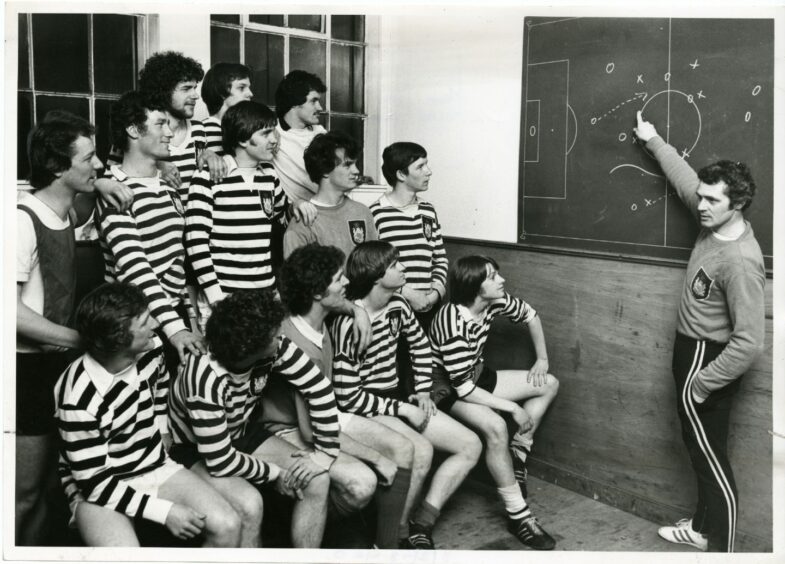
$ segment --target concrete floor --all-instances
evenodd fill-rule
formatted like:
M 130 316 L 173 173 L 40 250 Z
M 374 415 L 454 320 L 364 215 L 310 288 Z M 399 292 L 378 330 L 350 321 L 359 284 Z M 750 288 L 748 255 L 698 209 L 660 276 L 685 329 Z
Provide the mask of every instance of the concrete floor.
M 529 476 L 529 504 L 543 527 L 557 542 L 556 550 L 567 551 L 692 552 L 700 555 L 700 551 L 686 545 L 676 545 L 660 539 L 656 533 L 659 525 L 563 488 Z M 436 548 L 450 550 L 529 550 L 507 531 L 504 510 L 493 489 L 478 482 L 466 481 L 445 507 L 433 533 Z

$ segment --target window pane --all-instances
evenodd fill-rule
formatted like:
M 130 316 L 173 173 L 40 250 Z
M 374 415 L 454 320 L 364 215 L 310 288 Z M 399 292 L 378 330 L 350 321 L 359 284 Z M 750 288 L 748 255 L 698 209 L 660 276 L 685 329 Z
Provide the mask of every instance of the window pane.
M 111 143 L 110 138 L 109 118 L 111 107 L 117 101 L 113 100 L 102 100 L 100 99 L 95 101 L 95 121 L 96 133 L 95 137 L 96 151 L 97 155 L 105 166 L 108 155 Z
M 19 88 L 30 88 L 29 61 L 29 47 L 27 34 L 28 28 L 26 14 L 19 14 L 18 19 L 19 47 L 18 52 L 18 72 Z
M 240 34 L 239 30 L 229 29 L 215 26 L 211 26 L 210 35 L 211 65 L 214 65 L 219 62 L 229 62 L 240 63 Z
M 250 22 L 255 23 L 283 27 L 284 23 L 283 15 L 270 15 L 250 14 L 249 18 Z
M 363 48 L 333 44 L 331 51 L 331 86 L 330 90 L 331 110 L 340 112 L 357 113 L 362 113 L 364 104 L 363 95 Z
M 315 74 L 324 81 L 326 76 L 326 43 L 322 41 L 291 37 L 290 42 L 289 67 L 290 71 L 298 69 L 307 71 Z
M 34 14 L 33 19 L 33 42 L 35 82 L 36 89 L 63 92 L 89 92 L 88 63 L 88 17 L 83 14 Z
M 364 137 L 364 124 L 362 118 L 347 117 L 332 115 L 330 117 L 330 131 L 341 131 L 352 137 L 358 144 L 362 148 Z M 358 156 L 357 163 L 358 168 L 362 171 L 363 166 L 363 154 L 362 150 Z
M 240 15 L 216 14 L 211 14 L 210 18 L 213 21 L 215 21 L 232 24 L 240 24 Z
M 89 120 L 89 103 L 87 98 L 76 98 L 56 96 L 46 96 L 40 95 L 36 97 L 36 123 L 43 119 L 49 111 L 56 110 L 62 110 L 67 111 Z
M 274 94 L 277 87 L 284 75 L 284 40 L 282 36 L 254 32 L 246 30 L 245 39 L 245 64 L 252 70 L 251 87 L 254 94 L 254 100 L 270 105 L 274 105 Z
M 331 34 L 333 38 L 352 41 L 364 41 L 364 16 L 334 15 L 331 18 Z
M 33 123 L 32 116 L 33 112 L 32 107 L 32 93 L 18 93 L 17 98 L 18 109 L 17 112 L 17 174 L 16 178 L 20 180 L 28 179 L 29 171 L 29 164 L 27 156 L 27 137 L 32 127 Z
M 94 50 L 94 85 L 96 93 L 113 94 L 121 94 L 134 88 L 134 66 L 136 43 L 136 17 L 112 14 L 95 14 L 93 18 Z
M 322 16 L 318 15 L 288 15 L 288 27 L 318 32 L 322 32 Z

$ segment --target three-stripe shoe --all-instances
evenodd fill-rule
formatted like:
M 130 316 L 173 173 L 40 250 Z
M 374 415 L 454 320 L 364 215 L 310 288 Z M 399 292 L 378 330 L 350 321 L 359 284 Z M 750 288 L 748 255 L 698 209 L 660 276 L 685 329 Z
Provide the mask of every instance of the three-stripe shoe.
M 410 521 L 409 523 L 410 529 L 410 533 L 408 537 L 400 540 L 399 545 L 399 549 L 420 550 L 434 550 L 434 546 L 432 536 L 432 528 L 416 524 Z
M 532 516 L 525 519 L 508 519 L 508 530 L 514 535 L 524 544 L 536 550 L 552 550 L 555 546 L 556 542 L 541 526 L 535 517 Z
M 686 544 L 695 547 L 702 551 L 706 551 L 708 547 L 708 541 L 707 536 L 693 530 L 692 525 L 692 519 L 682 519 L 673 526 L 664 526 L 659 528 L 658 532 L 659 536 L 668 541 L 673 543 Z

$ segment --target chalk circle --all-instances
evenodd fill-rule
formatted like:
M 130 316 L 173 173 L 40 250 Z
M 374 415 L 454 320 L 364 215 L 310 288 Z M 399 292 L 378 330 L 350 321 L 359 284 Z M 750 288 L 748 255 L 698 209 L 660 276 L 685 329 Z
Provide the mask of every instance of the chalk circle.
M 760 85 L 756 85 L 753 89 L 752 91 L 752 95 L 755 96 L 756 96 L 760 93 L 761 89 L 761 87 Z
M 613 62 L 606 64 L 606 72 L 607 74 L 611 74 L 614 70 L 615 69 L 615 65 Z
M 677 95 L 690 107 L 692 107 L 695 112 L 697 120 L 697 132 L 695 133 L 694 140 L 689 148 L 686 152 L 691 153 L 696 146 L 700 138 L 702 121 L 700 111 L 692 96 L 677 90 L 663 90 L 648 98 L 641 109 L 641 114 L 645 114 L 646 108 L 659 97 L 664 94 L 673 94 Z M 669 104 L 671 115 L 676 104 L 671 100 Z M 669 101 L 667 96 L 660 99 L 659 103 Z M 662 124 L 662 130 L 664 131 L 668 124 Z M 684 121 L 683 119 L 676 124 L 683 125 Z M 671 137 L 674 128 L 671 128 Z

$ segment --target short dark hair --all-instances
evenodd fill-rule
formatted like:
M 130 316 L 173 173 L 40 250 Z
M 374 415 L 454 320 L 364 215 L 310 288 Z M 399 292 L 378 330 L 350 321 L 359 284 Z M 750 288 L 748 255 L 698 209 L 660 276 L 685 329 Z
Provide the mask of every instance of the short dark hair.
M 139 74 L 139 90 L 145 93 L 157 107 L 170 108 L 172 95 L 179 82 L 192 81 L 200 82 L 205 74 L 199 62 L 178 52 L 167 51 L 153 54 L 146 62 Z
M 308 95 L 311 91 L 315 91 L 321 94 L 325 93 L 327 89 L 324 83 L 317 75 L 301 70 L 293 70 L 284 77 L 277 87 L 275 94 L 275 98 L 276 112 L 283 125 L 283 118 L 291 108 L 305 103 Z
M 135 125 L 141 134 L 146 130 L 146 123 L 149 111 L 165 111 L 165 106 L 155 103 L 150 97 L 139 91 L 125 92 L 112 106 L 110 110 L 110 136 L 113 147 L 125 152 L 129 147 L 129 140 L 126 128 Z
M 56 174 L 70 169 L 74 152 L 74 144 L 79 136 L 89 137 L 95 133 L 94 127 L 86 120 L 71 113 L 59 110 L 54 110 L 47 113 L 43 120 L 32 129 L 27 139 L 27 150 L 30 167 L 30 183 L 34 190 L 44 188 L 52 184 L 57 178 Z
M 265 128 L 275 127 L 276 121 L 275 113 L 268 107 L 261 103 L 253 101 L 242 101 L 229 108 L 224 115 L 221 122 L 222 136 L 222 145 L 226 154 L 233 154 L 239 143 L 248 141 L 255 132 Z
M 211 115 L 217 113 L 221 108 L 224 101 L 229 95 L 233 81 L 250 78 L 251 74 L 249 67 L 239 63 L 219 62 L 214 65 L 205 73 L 201 88 L 201 96 L 207 107 Z
M 698 170 L 698 177 L 704 184 L 713 185 L 723 181 L 727 187 L 725 191 L 730 200 L 731 207 L 741 204 L 741 210 L 746 210 L 752 202 L 756 191 L 756 185 L 752 177 L 750 169 L 745 163 L 722 160 Z
M 383 277 L 387 269 L 398 260 L 399 253 L 396 247 L 386 241 L 375 240 L 365 242 L 356 246 L 347 259 L 346 270 L 346 275 L 349 281 L 346 294 L 348 299 L 362 299 L 370 293 L 376 281 Z
M 323 176 L 333 171 L 341 163 L 336 154 L 337 149 L 344 149 L 346 159 L 356 159 L 359 153 L 358 145 L 350 136 L 340 131 L 331 131 L 322 134 L 316 135 L 304 152 L 303 158 L 306 170 L 310 178 L 314 183 L 318 184 Z
M 76 328 L 80 335 L 86 351 L 92 355 L 103 355 L 121 352 L 129 347 L 134 339 L 129 328 L 133 319 L 145 313 L 148 307 L 147 301 L 143 292 L 139 287 L 123 282 L 115 282 L 101 285 L 86 295 L 78 306 L 76 313 Z
M 333 276 L 344 264 L 345 256 L 343 252 L 335 247 L 311 243 L 294 250 L 284 262 L 281 269 L 278 282 L 282 300 L 292 315 L 304 315 L 310 311 L 315 296 L 324 293 L 332 281 Z
M 494 259 L 487 256 L 472 255 L 459 258 L 452 266 L 449 273 L 449 302 L 469 307 L 478 295 L 482 284 L 488 278 L 487 267 L 489 264 L 498 271 L 498 265 Z
M 383 161 L 382 168 L 382 172 L 386 180 L 390 186 L 395 187 L 398 181 L 397 172 L 401 171 L 408 175 L 408 167 L 414 162 L 420 158 L 427 158 L 427 151 L 419 144 L 412 142 L 396 142 L 385 148 L 382 155 Z
M 226 367 L 263 349 L 268 345 L 284 318 L 284 308 L 271 289 L 256 289 L 254 290 L 237 290 L 216 304 L 206 324 L 206 339 L 210 352 L 219 363 Z

